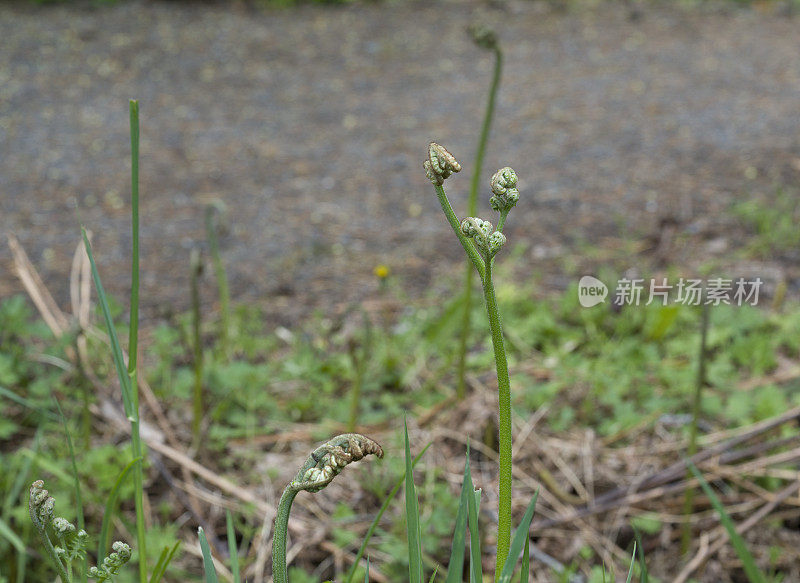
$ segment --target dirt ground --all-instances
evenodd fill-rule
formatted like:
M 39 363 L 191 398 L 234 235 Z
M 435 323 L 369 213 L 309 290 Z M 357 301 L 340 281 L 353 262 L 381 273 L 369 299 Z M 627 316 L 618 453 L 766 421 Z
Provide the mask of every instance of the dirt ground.
M 235 300 L 262 304 L 278 322 L 291 323 L 315 309 L 328 310 L 368 298 L 375 290 L 374 265 L 387 263 L 414 299 L 461 260 L 461 251 L 445 223 L 420 164 L 431 139 L 446 145 L 464 164 L 465 171 L 447 184 L 457 212 L 461 215 L 492 66 L 492 56 L 473 45 L 464 29 L 475 20 L 496 26 L 506 55 L 496 120 L 483 175 L 510 164 L 521 177 L 523 199 L 508 226 L 509 241 L 526 245 L 519 274 L 542 272 L 544 290 L 564 289 L 584 262 L 643 272 L 669 262 L 691 275 L 695 266 L 712 262 L 731 273 L 786 279 L 792 294 L 800 288 L 797 257 L 744 265 L 736 251 L 742 235 L 727 211 L 733 201 L 800 181 L 800 71 L 798 21 L 777 4 L 745 9 L 723 4 L 701 10 L 670 5 L 611 4 L 560 11 L 543 2 L 397 2 L 260 11 L 241 3 L 121 2 L 108 6 L 1 3 L 0 16 L 0 229 L 17 235 L 60 302 L 66 304 L 70 261 L 82 223 L 94 232 L 95 251 L 108 289 L 120 298 L 127 294 L 130 239 L 128 98 L 138 98 L 141 107 L 142 285 L 145 319 L 187 308 L 190 248 L 206 248 L 202 214 L 208 201 L 221 200 L 227 208 L 222 246 Z M 5 243 L 0 246 L 0 297 L 20 291 Z M 204 297 L 213 302 L 214 278 L 208 276 Z

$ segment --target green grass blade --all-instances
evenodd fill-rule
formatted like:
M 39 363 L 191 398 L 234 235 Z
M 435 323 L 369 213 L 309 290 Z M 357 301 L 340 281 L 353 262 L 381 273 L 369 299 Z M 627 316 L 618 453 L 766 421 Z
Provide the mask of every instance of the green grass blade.
M 465 471 L 465 478 L 467 479 L 468 503 L 468 525 L 470 533 L 470 583 L 482 583 L 482 570 L 480 540 L 478 520 L 481 490 L 475 490 L 472 480 L 469 459 L 467 459 Z
M 530 538 L 526 536 L 521 565 L 520 578 L 520 583 L 528 583 L 530 572 Z
M 169 564 L 173 559 L 182 542 L 177 540 L 171 548 L 165 546 L 161 553 L 157 563 L 153 570 L 149 583 L 159 583 L 163 577 Z
M 514 533 L 509 550 L 509 554 L 504 564 L 499 580 L 500 583 L 510 583 L 518 558 L 523 550 L 526 541 L 529 540 L 529 533 L 530 527 L 538 497 L 538 489 L 531 500 L 522 521 Z
M 162 571 L 165 565 L 170 549 L 169 547 L 164 547 L 161 552 L 157 561 L 152 571 L 149 583 L 156 583 L 160 580 Z
M 31 468 L 33 464 L 33 457 L 29 456 L 24 456 L 22 467 L 17 474 L 11 487 L 8 491 L 3 503 L 2 510 L 0 517 L 9 516 L 13 506 L 18 504 L 24 487 L 32 481 L 29 478 Z M 41 425 L 35 433 L 32 452 L 35 454 L 38 452 L 42 430 Z
M 413 471 L 407 427 L 407 423 L 404 420 L 405 458 L 406 473 L 405 478 L 405 493 L 409 563 L 409 583 L 422 583 L 424 577 L 423 572 L 421 538 L 419 519 L 419 507 L 413 479 Z
M 232 516 L 229 510 L 226 510 L 226 517 L 227 535 L 230 558 L 230 565 L 234 583 L 240 583 L 240 576 L 238 550 Z
M 634 542 L 634 547 L 629 568 L 628 574 L 626 579 L 626 583 L 631 583 L 634 572 L 634 567 L 636 563 L 637 544 Z
M 43 408 L 31 401 L 20 396 L 4 387 L 0 386 L 0 396 L 4 397 L 20 405 L 33 410 L 40 415 L 51 420 L 58 420 L 58 416 L 50 410 Z
M 392 490 L 386 498 L 365 535 L 360 548 L 343 583 L 350 583 L 353 581 L 357 567 L 366 550 L 368 544 L 383 515 L 388 508 L 389 505 L 405 482 L 405 472 L 397 482 Z M 412 463 L 412 470 L 431 445 L 429 442 L 415 458 Z
M 202 273 L 202 263 L 199 249 L 193 248 L 190 255 L 190 276 L 191 298 L 192 330 L 193 366 L 194 376 L 193 393 L 192 434 L 194 446 L 199 446 L 201 422 L 204 414 L 203 375 L 204 364 L 201 331 L 200 280 Z
M 26 548 L 25 544 L 15 532 L 10 527 L 7 523 L 0 518 L 0 538 L 5 538 L 15 549 L 20 554 L 26 554 Z
M 634 531 L 636 546 L 636 550 L 638 551 L 638 555 L 640 571 L 640 583 L 647 583 L 649 579 L 649 576 L 646 564 L 643 547 L 641 536 L 638 530 L 634 527 Z
M 105 506 L 98 544 L 98 549 L 97 554 L 98 558 L 102 558 L 106 556 L 111 544 L 111 522 L 115 513 L 117 501 L 119 497 L 119 492 L 121 487 L 129 473 L 142 458 L 135 458 L 125 466 L 118 476 L 108 496 Z
M 202 527 L 198 527 L 198 535 L 202 553 L 205 578 L 206 583 L 218 583 L 216 571 L 213 562 L 209 546 Z
M 54 398 L 64 429 L 72 467 L 72 474 L 75 490 L 76 520 L 78 531 L 84 530 L 85 526 L 84 521 L 82 496 L 80 482 L 74 448 L 70 432 L 66 420 L 59 402 L 54 396 Z M 87 581 L 88 563 L 88 559 L 85 553 L 84 553 L 80 562 L 80 573 L 81 581 Z
M 127 373 L 118 337 L 110 311 L 106 295 L 97 268 L 85 228 L 81 227 L 82 234 L 86 250 L 90 263 L 91 271 L 110 341 L 114 365 L 119 379 L 125 413 L 130 421 L 134 421 L 138 416 L 134 417 L 134 410 L 131 392 L 130 378 Z
M 216 226 L 214 220 L 215 210 L 222 214 L 224 206 L 220 200 L 206 207 L 205 215 L 206 233 L 218 288 L 218 294 L 220 305 L 220 322 L 219 339 L 223 356 L 227 361 L 230 357 L 230 296 L 228 280 L 220 252 Z
M 129 354 L 128 374 L 135 379 L 137 367 L 138 341 L 139 287 L 139 113 L 137 100 L 129 100 L 131 147 L 131 193 L 132 227 L 131 286 L 129 341 L 128 348 Z
M 468 510 L 468 498 L 469 494 L 467 473 L 469 470 L 469 445 L 467 449 L 464 474 L 460 496 L 452 545 L 447 574 L 446 583 L 463 583 L 463 569 L 465 554 L 466 531 Z
M 732 544 L 739 558 L 742 562 L 748 580 L 752 583 L 766 583 L 766 577 L 760 570 L 757 565 L 744 540 L 736 530 L 735 524 L 725 509 L 722 503 L 694 464 L 687 460 L 687 466 L 699 482 L 701 487 L 710 500 L 730 538 Z
M 369 558 L 368 556 L 367 561 L 365 576 L 364 583 L 369 583 Z
M 434 569 L 434 570 L 430 578 L 429 583 L 433 583 L 435 579 L 436 575 L 438 571 L 439 566 L 437 565 Z

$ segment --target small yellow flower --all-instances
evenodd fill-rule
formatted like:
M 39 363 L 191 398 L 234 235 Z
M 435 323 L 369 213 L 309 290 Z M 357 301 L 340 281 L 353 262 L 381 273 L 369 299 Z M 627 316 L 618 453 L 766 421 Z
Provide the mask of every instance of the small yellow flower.
M 374 268 L 373 272 L 375 276 L 382 280 L 386 279 L 390 275 L 390 271 L 389 267 L 383 264 L 379 264 Z

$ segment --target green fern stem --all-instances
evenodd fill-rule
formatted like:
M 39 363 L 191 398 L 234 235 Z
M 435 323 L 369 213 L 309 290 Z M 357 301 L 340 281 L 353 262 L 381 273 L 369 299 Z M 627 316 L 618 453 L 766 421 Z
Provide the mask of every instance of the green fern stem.
M 458 238 L 466 252 L 471 262 L 475 267 L 483 281 L 485 270 L 484 262 L 481 256 L 470 239 L 462 233 L 460 223 L 454 212 L 445 192 L 442 185 L 434 185 L 439 201 L 448 222 Z
M 485 274 L 483 278 L 483 289 L 490 326 L 498 380 L 499 471 L 499 493 L 496 577 L 501 573 L 510 549 L 512 522 L 511 515 L 512 481 L 512 442 L 511 419 L 511 394 L 507 360 L 504 345 L 502 329 L 492 278 L 492 259 L 485 259 Z
M 291 482 L 284 491 L 281 497 L 277 510 L 273 538 L 273 579 L 274 583 L 288 583 L 288 579 L 286 557 L 288 522 L 292 504 L 300 489 L 293 488 Z

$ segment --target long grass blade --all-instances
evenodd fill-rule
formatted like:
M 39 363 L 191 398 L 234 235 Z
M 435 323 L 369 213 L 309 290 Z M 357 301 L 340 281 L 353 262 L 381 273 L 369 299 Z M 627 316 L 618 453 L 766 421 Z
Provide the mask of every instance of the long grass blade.
M 538 497 L 538 489 L 532 498 L 520 524 L 514 533 L 509 550 L 509 554 L 504 565 L 498 582 L 505 583 L 510 583 L 518 558 L 523 550 L 525 543 L 529 538 L 529 533 L 530 527 Z
M 647 583 L 649 579 L 649 575 L 646 564 L 642 541 L 641 536 L 638 530 L 634 527 L 634 532 L 636 545 L 636 549 L 638 552 L 638 556 L 640 572 L 640 577 L 639 579 L 640 583 Z
M 413 471 L 407 427 L 408 423 L 404 422 L 405 456 L 406 473 L 405 478 L 405 494 L 409 559 L 409 583 L 423 583 L 423 572 L 421 539 L 421 534 L 419 522 L 419 506 L 413 479 Z
M 17 504 L 25 484 L 30 483 L 30 473 L 34 460 L 34 456 L 38 453 L 40 442 L 40 438 L 42 431 L 42 426 L 40 425 L 35 434 L 31 452 L 33 456 L 29 455 L 23 456 L 23 464 L 5 498 L 2 510 L 2 516 L 8 516 L 13 506 Z M 28 554 L 24 544 L 21 549 L 12 541 L 8 541 L 14 546 L 17 551 L 16 563 L 17 565 L 17 572 L 16 583 L 23 583 L 25 579 L 28 558 Z M 30 527 L 29 523 L 25 523 L 24 528 L 26 535 Z M 18 537 L 10 528 L 6 523 L 3 523 L 13 535 Z
M 139 298 L 139 108 L 137 99 L 129 101 L 131 145 L 131 198 L 132 232 L 131 283 L 130 302 L 128 384 L 131 402 L 131 447 L 134 458 L 140 458 L 134 473 L 135 505 L 138 554 L 139 578 L 140 583 L 147 583 L 146 544 L 146 536 L 144 514 L 143 471 L 143 451 L 140 437 L 138 399 L 138 368 L 137 364 L 138 352 Z
M 636 559 L 637 547 L 636 543 L 634 543 L 634 547 L 629 568 L 628 574 L 626 579 L 626 583 L 631 583 L 634 572 L 634 567 L 636 563 Z
M 200 444 L 200 429 L 204 411 L 203 386 L 203 370 L 204 366 L 203 355 L 203 349 L 201 337 L 201 330 L 200 279 L 202 272 L 202 263 L 199 248 L 192 248 L 190 256 L 190 272 L 192 327 L 193 361 L 194 380 L 193 391 L 192 435 L 195 446 Z
M 159 583 L 163 577 L 169 564 L 172 561 L 180 546 L 181 541 L 176 541 L 172 547 L 164 547 L 154 568 L 150 578 L 149 583 Z
M 206 583 L 218 583 L 218 580 L 216 572 L 208 543 L 202 527 L 198 527 L 198 535 L 202 553 L 205 578 Z
M 58 416 L 53 412 L 38 405 L 32 401 L 20 396 L 4 387 L 0 386 L 0 396 L 4 397 L 20 405 L 33 410 L 38 414 L 51 420 L 58 420 Z
M 359 563 L 366 552 L 366 548 L 376 528 L 389 505 L 405 482 L 405 473 L 399 479 L 389 494 L 386 498 L 365 535 L 351 567 L 343 583 L 350 583 L 354 580 L 355 573 Z M 412 461 L 412 470 L 431 445 L 429 442 Z
M 20 495 L 25 485 L 30 483 L 30 471 L 33 464 L 33 458 L 30 456 L 24 456 L 23 462 L 22 466 L 17 474 L 11 487 L 8 491 L 3 503 L 2 510 L 0 517 L 8 516 L 11 511 L 12 507 L 19 503 Z M 42 430 L 41 425 L 35 433 L 34 438 L 32 451 L 35 455 L 38 452 Z
M 465 467 L 456 520 L 447 574 L 446 583 L 463 583 L 463 569 L 465 554 L 466 531 L 468 510 L 468 498 L 469 494 L 467 473 L 469 470 L 469 465 L 465 462 Z M 469 447 L 468 445 L 466 456 L 467 462 L 469 459 Z
M 98 558 L 105 557 L 111 544 L 111 524 L 115 512 L 121 486 L 125 481 L 129 473 L 142 458 L 135 458 L 128 463 L 122 470 L 118 476 L 112 488 L 106 501 L 98 544 L 98 550 L 97 554 Z
M 222 214 L 225 205 L 219 201 L 206 207 L 205 216 L 207 239 L 217 282 L 220 307 L 220 323 L 219 338 L 222 354 L 226 360 L 230 358 L 230 295 L 227 277 L 220 253 L 216 226 L 214 220 L 215 210 Z
M 369 583 L 369 558 L 368 556 L 367 561 L 365 576 L 364 583 Z
M 240 583 L 239 556 L 232 516 L 229 510 L 226 510 L 226 519 L 227 535 L 230 559 L 230 565 L 234 583 Z
M 745 573 L 748 579 L 752 583 L 766 583 L 766 577 L 760 570 L 757 565 L 744 540 L 736 530 L 736 526 L 722 503 L 694 464 L 686 459 L 687 466 L 695 477 L 699 482 L 701 487 L 710 500 L 730 538 L 732 544 L 739 558 L 742 562 Z
M 101 309 L 109 336 L 114 364 L 120 384 L 124 410 L 129 421 L 133 421 L 138 418 L 138 414 L 134 417 L 133 399 L 131 393 L 130 379 L 128 375 L 118 337 L 110 311 L 106 295 L 97 268 L 85 228 L 81 227 L 82 235 L 88 258 L 90 262 L 91 270 Z
M 526 536 L 521 565 L 520 578 L 520 583 L 528 583 L 530 572 L 530 538 Z
M 5 538 L 15 549 L 20 554 L 26 554 L 26 548 L 25 544 L 21 539 L 1 517 L 0 520 L 0 538 Z
M 481 490 L 475 490 L 471 475 L 471 471 L 469 458 L 467 458 L 465 470 L 465 478 L 467 479 L 468 523 L 470 535 L 470 583 L 482 583 L 482 570 L 480 540 L 478 521 Z
M 128 374 L 135 379 L 137 368 L 138 342 L 139 286 L 139 116 L 138 101 L 132 99 L 129 104 L 131 148 L 131 194 L 132 228 L 131 285 L 129 341 L 128 347 L 129 355 Z

